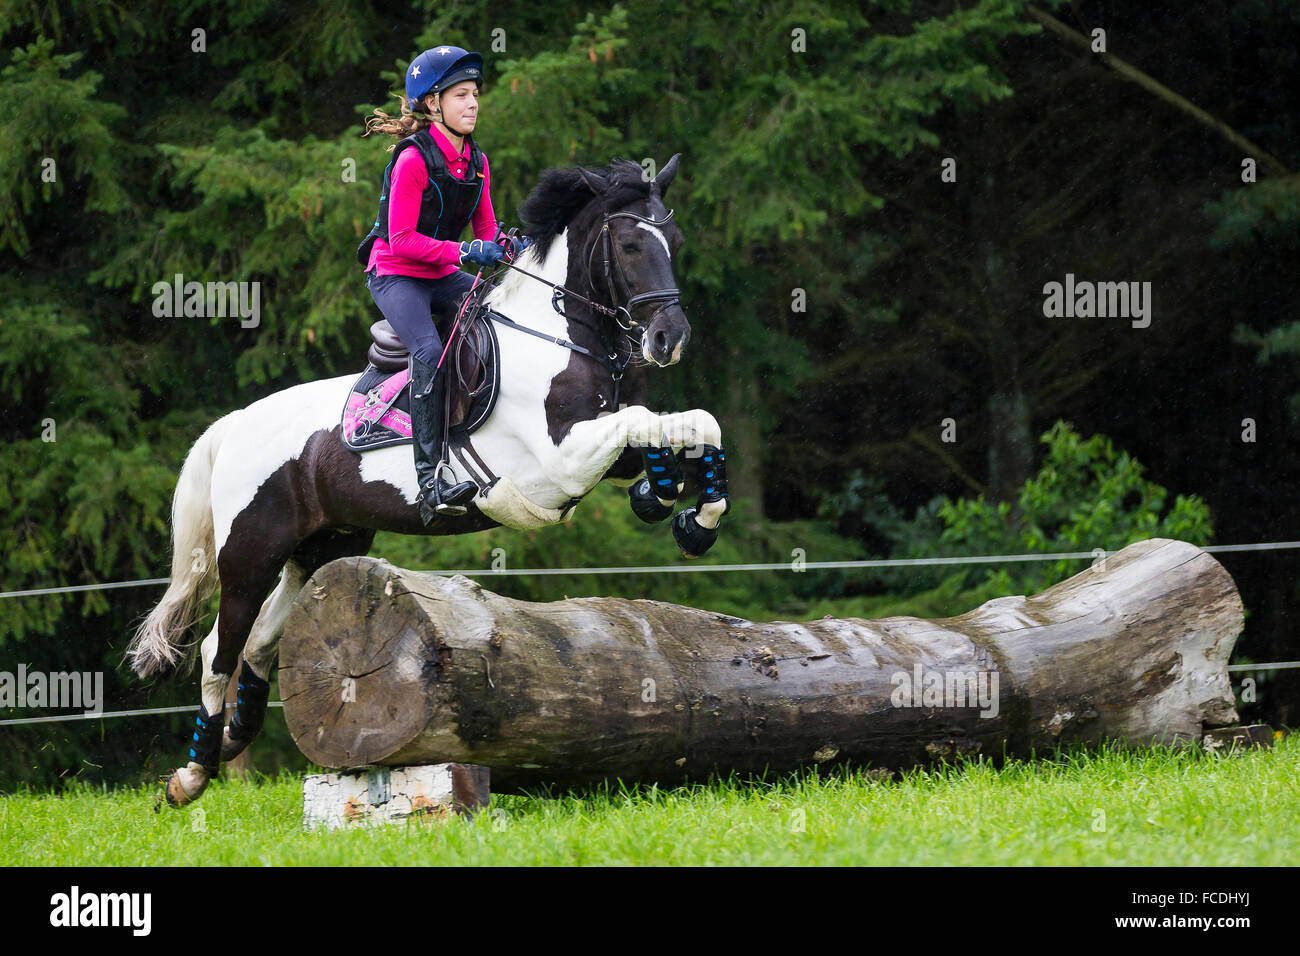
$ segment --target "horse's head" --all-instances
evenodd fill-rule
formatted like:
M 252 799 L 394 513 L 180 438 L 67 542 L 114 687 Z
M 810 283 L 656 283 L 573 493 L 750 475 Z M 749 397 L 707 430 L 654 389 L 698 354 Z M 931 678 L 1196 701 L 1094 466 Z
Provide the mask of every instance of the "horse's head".
M 594 301 L 614 309 L 616 322 L 639 343 L 643 358 L 663 367 L 679 361 L 692 331 L 680 303 L 671 261 L 685 238 L 664 203 L 664 195 L 676 174 L 680 154 L 675 154 L 653 179 L 646 180 L 639 165 L 623 159 L 599 170 L 581 167 L 552 171 L 520 210 L 525 221 L 549 222 L 553 233 L 562 220 L 570 229 L 571 256 L 581 256 L 577 271 L 588 284 Z M 562 182 L 569 187 L 568 209 L 551 198 Z
M 619 325 L 635 336 L 639 331 L 641 352 L 646 359 L 663 367 L 678 362 L 692 331 L 681 305 L 670 260 L 685 239 L 662 200 L 677 171 L 680 154 L 675 154 L 660 172 L 647 183 L 636 163 L 615 164 L 609 172 L 578 169 L 595 194 L 601 220 L 597 227 L 594 219 L 586 257 L 591 287 L 616 309 Z

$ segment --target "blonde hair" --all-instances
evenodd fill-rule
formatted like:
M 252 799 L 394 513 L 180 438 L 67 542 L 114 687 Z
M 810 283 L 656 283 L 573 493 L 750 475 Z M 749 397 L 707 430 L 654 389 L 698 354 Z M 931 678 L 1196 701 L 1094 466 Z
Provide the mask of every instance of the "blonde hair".
M 404 138 L 431 127 L 434 123 L 426 114 L 413 110 L 409 101 L 404 93 L 399 92 L 395 94 L 400 101 L 400 115 L 392 116 L 380 109 L 376 108 L 373 115 L 365 119 L 366 132 L 362 134 L 364 137 L 376 132 Z M 440 105 L 440 93 L 436 92 L 431 94 L 435 99 L 435 103 Z M 391 152 L 397 144 L 395 142 L 386 148 Z

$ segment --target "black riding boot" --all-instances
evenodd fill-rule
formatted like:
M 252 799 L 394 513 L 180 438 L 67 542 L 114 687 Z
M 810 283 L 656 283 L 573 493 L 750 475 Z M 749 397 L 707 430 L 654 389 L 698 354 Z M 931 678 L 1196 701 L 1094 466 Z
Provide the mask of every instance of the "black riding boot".
M 440 476 L 437 467 L 442 458 L 444 435 L 445 376 L 412 356 L 410 362 L 412 427 L 415 464 L 420 490 L 417 501 L 422 519 L 426 526 L 431 523 L 435 515 L 457 516 L 466 514 L 465 504 L 478 494 L 478 485 L 469 481 L 451 485 Z

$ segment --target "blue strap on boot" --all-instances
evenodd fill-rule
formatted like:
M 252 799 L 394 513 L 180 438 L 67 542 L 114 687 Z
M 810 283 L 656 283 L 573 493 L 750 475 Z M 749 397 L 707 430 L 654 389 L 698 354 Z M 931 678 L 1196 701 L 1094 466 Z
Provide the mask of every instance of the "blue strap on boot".
M 704 452 L 698 467 L 698 479 L 702 489 L 697 501 L 697 508 L 708 502 L 725 501 L 724 516 L 730 509 L 730 504 L 726 473 L 726 458 L 724 450 L 720 447 L 705 444 L 703 448 Z
M 220 767 L 220 755 L 225 719 L 224 702 L 216 714 L 208 714 L 201 703 L 196 720 L 196 728 L 192 735 L 192 742 L 188 758 L 203 767 L 209 777 L 215 777 Z
M 235 713 L 230 723 L 229 734 L 232 740 L 241 741 L 250 740 L 258 734 L 263 726 L 268 704 L 270 688 L 270 681 L 257 677 L 245 658 L 241 664 Z
M 678 486 L 685 480 L 675 454 L 670 447 L 654 449 L 646 449 L 643 453 L 646 476 L 657 497 L 666 500 L 676 499 L 678 495 Z

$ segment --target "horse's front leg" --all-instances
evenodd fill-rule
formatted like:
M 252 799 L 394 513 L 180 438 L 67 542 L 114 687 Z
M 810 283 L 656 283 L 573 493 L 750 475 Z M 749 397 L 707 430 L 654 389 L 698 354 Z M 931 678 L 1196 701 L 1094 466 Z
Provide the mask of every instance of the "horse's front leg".
M 684 557 L 691 558 L 703 556 L 717 540 L 719 522 L 730 508 L 726 469 L 726 456 L 721 444 L 720 428 L 712 414 L 696 409 L 685 412 L 662 416 L 667 447 L 675 450 L 687 448 L 687 457 L 696 459 L 696 481 L 700 488 L 695 506 L 681 510 L 672 518 L 673 537 Z
M 675 502 L 684 488 L 684 479 L 677 456 L 670 447 L 650 448 L 626 447 L 601 479 L 627 489 L 631 508 L 642 521 L 653 524 L 668 518 L 672 513 Z
M 719 520 L 729 509 L 724 453 L 722 449 L 720 428 L 712 413 L 699 409 L 662 415 L 638 405 L 574 425 L 559 447 L 567 471 L 572 469 L 575 477 L 582 472 L 581 462 L 597 462 L 602 476 L 626 449 L 640 449 L 645 457 L 648 487 L 643 490 L 639 511 L 635 484 L 632 490 L 634 510 L 646 520 L 660 520 L 684 487 L 674 452 L 689 448 L 688 457 L 697 458 L 697 478 L 701 489 L 695 507 L 680 511 L 673 521 L 674 537 L 686 557 L 701 556 L 716 540 Z

